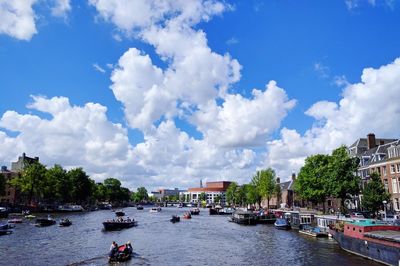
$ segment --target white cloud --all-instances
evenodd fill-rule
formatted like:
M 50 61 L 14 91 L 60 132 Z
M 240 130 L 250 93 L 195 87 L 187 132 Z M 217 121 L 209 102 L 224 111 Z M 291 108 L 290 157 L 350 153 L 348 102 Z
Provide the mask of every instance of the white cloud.
M 348 10 L 352 10 L 358 8 L 363 5 L 365 4 L 374 7 L 382 6 L 388 8 L 393 9 L 395 5 L 395 0 L 345 0 L 345 3 Z
M 316 103 L 305 113 L 315 119 L 315 124 L 302 136 L 294 130 L 282 129 L 280 139 L 268 142 L 267 146 L 268 151 L 265 164 L 277 168 L 282 176 L 288 176 L 292 170 L 298 170 L 302 165 L 304 158 L 314 153 L 328 153 L 343 144 L 350 145 L 358 138 L 365 137 L 368 133 L 373 132 L 379 137 L 395 138 L 400 135 L 400 130 L 398 126 L 400 122 L 400 106 L 397 100 L 400 90 L 400 57 L 393 62 L 377 69 L 367 68 L 363 70 L 360 83 L 350 84 L 344 89 L 342 98 L 339 103 L 324 101 Z
M 0 34 L 5 34 L 20 40 L 30 40 L 33 35 L 37 33 L 35 22 L 35 15 L 32 7 L 36 2 L 36 0 L 0 0 Z
M 107 108 L 97 103 L 88 103 L 83 106 L 72 106 L 66 97 L 56 97 L 48 99 L 34 95 L 33 102 L 28 107 L 33 110 L 49 114 L 51 119 L 44 119 L 37 115 L 21 114 L 14 111 L 6 111 L 0 119 L 0 128 L 17 133 L 15 137 L 7 136 L 5 132 L 0 131 L 0 144 L 2 148 L 0 154 L 0 161 L 10 161 L 15 159 L 24 152 L 32 156 L 39 156 L 42 162 L 50 166 L 56 163 L 60 163 L 66 168 L 81 166 L 95 177 L 108 177 L 116 175 L 126 181 L 130 170 L 141 171 L 133 157 L 133 148 L 130 144 L 127 135 L 127 130 L 120 125 L 108 121 L 106 114 Z
M 71 11 L 72 7 L 71 6 L 70 0 L 53 0 L 53 6 L 51 9 L 51 14 L 56 17 L 59 17 L 66 18 L 67 14 Z
M 106 72 L 105 69 L 100 66 L 96 63 L 92 64 L 93 68 L 97 71 L 101 73 L 105 73 Z
M 235 37 L 233 37 L 228 40 L 226 42 L 227 45 L 233 45 L 239 43 L 239 40 Z
M 264 91 L 254 89 L 252 93 L 254 99 L 248 99 L 238 94 L 234 95 L 229 94 L 223 99 L 225 100 L 222 106 L 217 106 L 214 101 L 210 101 L 207 105 L 200 106 L 199 109 L 191 120 L 204 135 L 206 140 L 219 146 L 244 147 L 250 146 L 255 147 L 261 145 L 275 130 L 279 128 L 281 122 L 289 110 L 293 108 L 295 104 L 295 100 L 289 100 L 284 90 L 278 87 L 275 81 L 270 81 Z
M 314 63 L 314 71 L 318 73 L 320 77 L 325 78 L 329 78 L 330 74 L 329 75 L 330 70 L 329 67 L 320 62 L 316 62 L 318 63 Z

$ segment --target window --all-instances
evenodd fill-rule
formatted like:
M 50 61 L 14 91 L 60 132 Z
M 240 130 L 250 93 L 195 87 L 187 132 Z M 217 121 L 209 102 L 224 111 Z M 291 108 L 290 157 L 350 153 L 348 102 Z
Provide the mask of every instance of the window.
M 397 173 L 400 173 L 400 163 L 398 163 L 397 166 Z
M 382 169 L 382 175 L 385 176 L 386 176 L 387 172 L 386 170 L 386 166 L 383 166 Z
M 384 179 L 384 187 L 387 192 L 388 190 L 388 180 L 386 179 Z
M 395 165 L 390 165 L 390 173 L 393 174 L 395 173 Z
M 400 202 L 399 198 L 394 198 L 394 206 L 395 210 L 399 211 L 400 209 Z
M 392 189 L 393 193 L 398 193 L 398 183 L 396 178 L 393 178 L 392 181 Z

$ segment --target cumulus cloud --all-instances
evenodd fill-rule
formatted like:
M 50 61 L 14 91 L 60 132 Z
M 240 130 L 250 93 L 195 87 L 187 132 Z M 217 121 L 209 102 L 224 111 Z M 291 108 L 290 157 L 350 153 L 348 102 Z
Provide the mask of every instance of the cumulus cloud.
M 52 0 L 54 1 L 53 6 L 51 9 L 51 14 L 56 17 L 59 17 L 66 18 L 67 14 L 71 11 L 72 7 L 71 8 L 70 0 Z
M 394 8 L 395 4 L 395 0 L 345 0 L 345 4 L 348 10 L 352 10 L 357 8 L 365 4 L 371 6 L 371 7 L 382 6 L 392 9 Z
M 315 124 L 301 136 L 297 131 L 285 128 L 281 130 L 281 138 L 268 142 L 267 147 L 268 151 L 265 163 L 278 169 L 282 176 L 288 176 L 291 170 L 297 170 L 302 166 L 304 158 L 314 153 L 329 153 L 334 149 L 343 144 L 350 145 L 359 137 L 365 137 L 368 133 L 373 132 L 379 137 L 395 138 L 400 135 L 399 125 L 400 121 L 400 106 L 397 100 L 400 90 L 400 57 L 393 62 L 375 69 L 371 68 L 364 69 L 359 83 L 346 85 L 339 103 L 334 102 L 322 101 L 315 103 L 305 113 L 315 119 Z
M 36 0 L 0 0 L 0 33 L 5 34 L 20 40 L 30 40 L 33 35 L 37 33 L 35 22 L 35 15 L 32 7 L 36 2 Z
M 61 162 L 66 168 L 81 166 L 95 177 L 109 177 L 119 173 L 123 179 L 127 173 L 125 169 L 135 170 L 135 161 L 133 157 L 133 148 L 130 144 L 127 135 L 127 130 L 120 125 L 110 122 L 106 116 L 107 107 L 94 103 L 88 103 L 83 106 L 72 106 L 66 97 L 56 97 L 49 99 L 39 96 L 32 96 L 33 102 L 28 105 L 30 109 L 49 114 L 51 118 L 45 119 L 37 115 L 25 114 L 20 114 L 14 111 L 8 111 L 3 114 L 0 120 L 0 128 L 16 133 L 15 137 L 8 136 L 4 131 L 0 131 L 0 144 L 2 148 L 0 155 L 0 161 L 12 161 L 24 152 L 33 156 L 40 156 L 41 161 L 49 165 Z

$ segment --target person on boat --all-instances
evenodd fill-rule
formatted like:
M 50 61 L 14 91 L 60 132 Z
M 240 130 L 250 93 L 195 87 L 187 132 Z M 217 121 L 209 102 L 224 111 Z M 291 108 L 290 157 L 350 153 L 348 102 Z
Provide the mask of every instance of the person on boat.
M 126 254 L 132 253 L 133 249 L 130 241 L 128 241 L 125 245 L 125 250 L 124 250 Z
M 118 250 L 118 246 L 116 242 L 114 241 L 113 241 L 110 247 L 109 258 L 109 260 L 113 258 L 117 255 Z

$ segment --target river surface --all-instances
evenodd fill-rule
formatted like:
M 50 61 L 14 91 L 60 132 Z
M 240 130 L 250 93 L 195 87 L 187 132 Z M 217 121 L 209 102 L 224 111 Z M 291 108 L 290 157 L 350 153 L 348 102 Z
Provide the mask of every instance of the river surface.
M 13 234 L 0 237 L 0 265 L 107 265 L 107 254 L 112 241 L 123 244 L 130 240 L 133 244 L 134 256 L 132 260 L 117 265 L 299 265 L 334 265 L 338 266 L 351 265 L 380 265 L 341 250 L 333 239 L 317 239 L 302 235 L 293 230 L 289 231 L 277 230 L 271 225 L 244 226 L 229 222 L 227 216 L 209 216 L 208 209 L 201 209 L 200 216 L 192 216 L 191 220 L 181 219 L 180 223 L 173 224 L 168 221 L 172 214 L 181 215 L 189 209 L 170 207 L 164 209 L 159 213 L 149 213 L 148 207 L 141 211 L 134 208 L 124 208 L 126 215 L 138 221 L 138 226 L 120 231 L 106 232 L 102 231 L 102 221 L 115 217 L 113 212 L 109 210 L 72 214 L 67 215 L 73 222 L 71 227 L 60 227 L 56 225 L 48 227 L 35 227 L 32 222 L 25 220 L 23 224 L 17 224 Z M 66 215 L 56 214 L 52 216 L 58 220 Z

